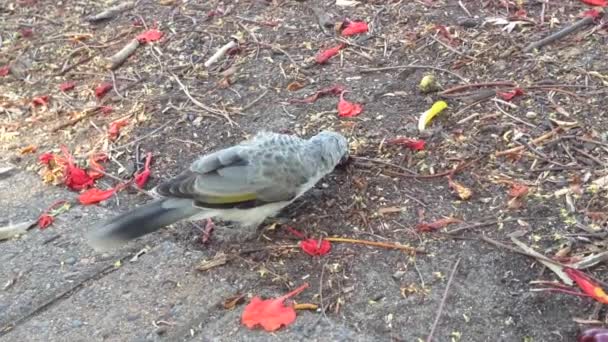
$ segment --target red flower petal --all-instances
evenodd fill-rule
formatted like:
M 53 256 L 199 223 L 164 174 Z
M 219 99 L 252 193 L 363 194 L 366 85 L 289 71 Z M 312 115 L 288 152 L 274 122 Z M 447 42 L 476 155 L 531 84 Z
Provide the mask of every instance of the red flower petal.
M 396 138 L 387 141 L 387 144 L 392 144 L 401 145 L 416 151 L 420 150 L 424 150 L 425 146 L 425 141 L 420 139 L 400 138 Z
M 330 95 L 340 95 L 343 91 L 344 93 L 345 89 L 344 86 L 340 85 L 336 85 L 328 87 L 322 89 L 318 91 L 314 94 L 310 96 L 303 99 L 293 99 L 289 101 L 292 103 L 313 103 L 319 98 L 323 96 Z
M 32 99 L 32 104 L 35 106 L 45 106 L 47 105 L 49 100 L 49 96 L 47 95 L 43 95 L 45 96 L 39 96 Z
M 150 169 L 150 164 L 152 159 L 152 155 L 151 152 L 148 152 L 146 158 L 145 164 L 144 166 L 144 170 L 136 174 L 134 180 L 135 184 L 140 188 L 143 188 L 147 182 L 149 178 L 151 172 Z
M 305 235 L 301 232 L 292 227 L 288 226 L 287 225 L 286 229 L 295 236 L 299 238 L 300 239 L 304 239 L 305 237 Z
M 95 88 L 95 96 L 99 99 L 100 99 L 112 88 L 112 84 L 108 82 L 104 82 Z
M 525 185 L 517 183 L 513 183 L 512 185 L 511 183 L 511 188 L 507 194 L 511 197 L 517 198 L 521 197 L 525 195 L 529 192 L 529 188 Z
M 608 6 L 608 1 L 606 0 L 580 0 L 587 5 L 604 7 Z
M 111 188 L 107 190 L 103 190 L 96 188 L 92 188 L 80 194 L 78 198 L 79 202 L 84 205 L 94 204 L 108 199 L 116 192 L 116 188 Z
M 256 328 L 259 324 L 265 330 L 270 332 L 278 330 L 282 325 L 286 326 L 294 322 L 296 318 L 296 312 L 292 306 L 285 306 L 283 302 L 287 299 L 295 296 L 308 287 L 308 283 L 306 283 L 296 289 L 285 295 L 275 299 L 263 300 L 257 296 L 253 297 L 249 304 L 244 309 L 241 319 L 242 324 L 251 329 Z
M 30 28 L 24 28 L 20 30 L 19 31 L 19 35 L 20 33 L 21 37 L 26 38 L 31 37 L 33 33 L 33 30 Z
M 325 240 L 320 241 L 316 239 L 307 239 L 301 241 L 300 244 L 301 249 L 306 253 L 312 256 L 321 256 L 327 254 L 331 249 L 331 245 L 329 241 Z
M 353 103 L 344 100 L 344 93 L 343 91 L 341 95 L 340 93 L 340 99 L 338 105 L 338 115 L 341 117 L 353 117 L 358 115 L 362 112 L 363 108 L 361 104 Z
M 602 288 L 597 284 L 590 279 L 587 275 L 582 272 L 578 270 L 565 267 L 564 271 L 581 289 L 585 293 L 599 302 L 604 304 L 608 304 L 608 296 Z
M 66 91 L 71 90 L 75 87 L 75 83 L 71 81 L 69 81 L 60 84 L 60 90 L 65 92 Z
M 54 217 L 48 214 L 44 213 L 38 218 L 38 225 L 40 229 L 44 229 L 51 225 L 54 221 Z
M 39 162 L 43 164 L 48 165 L 52 159 L 53 161 L 55 157 L 56 156 L 52 153 L 49 152 L 41 154 L 38 158 Z
M 113 141 L 118 137 L 120 133 L 120 129 L 125 126 L 129 123 L 127 119 L 119 119 L 121 120 L 117 120 L 110 123 L 110 126 L 108 130 L 108 136 L 111 141 Z
M 344 36 L 349 36 L 367 32 L 368 30 L 368 25 L 366 22 L 360 21 L 354 21 L 348 23 L 345 29 L 342 30 L 341 34 Z
M 104 115 L 110 114 L 113 110 L 114 109 L 110 106 L 102 106 L 101 105 L 100 110 Z
M 69 152 L 65 146 L 62 146 L 62 151 L 63 151 L 66 162 L 64 174 L 64 184 L 69 188 L 73 190 L 79 191 L 88 188 L 93 185 L 94 181 L 87 173 L 86 171 L 80 168 L 74 164 L 73 157 Z
M 136 38 L 139 42 L 143 44 L 146 43 L 156 41 L 162 38 L 163 34 L 162 32 L 156 29 L 153 29 L 146 31 L 137 36 Z
M 597 19 L 601 17 L 602 15 L 603 14 L 599 11 L 595 9 L 589 9 L 591 10 L 584 11 L 581 16 L 584 17 L 591 17 L 595 19 Z
M 523 89 L 519 88 L 516 88 L 508 92 L 498 92 L 497 95 L 503 99 L 505 101 L 509 101 L 516 97 L 517 96 L 523 95 L 524 93 Z
M 100 154 L 94 154 L 90 156 L 88 161 L 89 163 L 87 173 L 93 180 L 101 178 L 105 175 L 101 172 L 105 171 L 105 168 L 100 164 L 99 163 L 100 161 L 104 161 L 108 159 L 107 155 L 103 153 L 98 153 Z
M 339 53 L 339 51 L 345 47 L 345 44 L 338 45 L 338 46 L 321 51 L 316 57 L 316 63 L 318 64 L 322 64 L 326 63 L 329 59 L 333 57 Z
M 6 66 L 0 67 L 0 76 L 6 76 L 8 75 L 10 71 L 10 67 L 8 65 L 4 65 Z

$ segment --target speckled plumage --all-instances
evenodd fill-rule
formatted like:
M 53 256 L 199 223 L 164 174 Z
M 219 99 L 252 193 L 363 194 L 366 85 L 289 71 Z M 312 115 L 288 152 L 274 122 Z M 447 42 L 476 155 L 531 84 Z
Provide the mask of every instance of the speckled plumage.
M 315 185 L 322 177 L 331 172 L 342 159 L 348 156 L 348 145 L 346 140 L 341 134 L 324 131 L 307 140 L 295 136 L 275 133 L 259 133 L 251 140 L 204 156 L 193 162 L 188 170 L 155 188 L 155 192 L 161 198 L 111 220 L 94 229 L 89 235 L 89 244 L 101 250 L 116 246 L 175 222 L 184 219 L 196 220 L 214 217 L 236 222 L 244 228 L 258 226 L 267 216 L 273 216 Z

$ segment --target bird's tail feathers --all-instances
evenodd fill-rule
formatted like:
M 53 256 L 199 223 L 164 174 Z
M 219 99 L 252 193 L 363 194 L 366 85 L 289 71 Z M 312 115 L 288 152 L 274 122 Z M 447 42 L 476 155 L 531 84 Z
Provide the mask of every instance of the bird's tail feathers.
M 133 210 L 120 215 L 102 223 L 91 230 L 87 235 L 87 241 L 96 251 L 102 251 L 114 248 L 124 244 L 136 238 L 153 232 L 163 227 L 184 219 L 201 213 L 201 209 L 193 206 L 191 200 L 181 199 L 160 199 L 138 207 Z

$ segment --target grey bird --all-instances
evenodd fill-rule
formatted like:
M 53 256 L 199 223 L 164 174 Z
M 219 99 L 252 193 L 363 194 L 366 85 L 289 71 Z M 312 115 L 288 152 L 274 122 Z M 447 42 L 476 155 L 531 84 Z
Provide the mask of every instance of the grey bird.
M 338 165 L 348 159 L 348 143 L 344 136 L 336 132 L 323 131 L 307 140 L 291 135 L 264 132 L 245 142 L 204 156 L 193 162 L 188 169 L 177 176 L 157 186 L 153 191 L 159 198 L 100 224 L 87 233 L 87 240 L 94 249 L 102 251 L 118 247 L 131 240 L 182 220 L 197 220 L 216 218 L 237 223 L 243 240 L 254 236 L 259 225 L 267 218 L 275 215 L 311 188 Z

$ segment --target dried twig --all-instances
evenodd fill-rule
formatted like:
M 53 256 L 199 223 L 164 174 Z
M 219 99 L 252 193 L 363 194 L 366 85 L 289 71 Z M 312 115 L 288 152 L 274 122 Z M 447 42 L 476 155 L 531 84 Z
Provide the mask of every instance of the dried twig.
M 118 4 L 107 9 L 101 12 L 94 15 L 91 15 L 85 18 L 88 22 L 94 23 L 103 20 L 111 19 L 121 13 L 134 8 L 136 2 L 132 1 L 126 1 L 126 2 Z
M 443 96 L 454 93 L 460 92 L 471 88 L 492 87 L 498 87 L 502 86 L 509 87 L 514 87 L 517 85 L 513 82 L 509 81 L 495 81 L 497 82 L 492 82 L 478 83 L 461 85 L 450 88 L 438 93 L 438 95 Z
M 531 143 L 536 145 L 552 137 L 563 130 L 561 127 L 557 127 L 551 131 L 540 136 L 532 140 Z M 523 146 L 518 146 L 510 149 L 501 151 L 497 151 L 494 155 L 498 157 L 500 156 L 509 155 L 521 152 L 526 147 L 522 145 Z
M 585 17 L 570 25 L 536 42 L 530 44 L 522 50 L 525 53 L 527 53 L 537 49 L 561 39 L 585 26 L 593 23 L 597 19 L 592 16 L 585 16 Z
M 415 65 L 406 65 L 386 67 L 373 68 L 369 68 L 359 69 L 359 72 L 364 73 L 376 72 L 383 71 L 393 70 L 406 69 L 428 69 L 440 71 L 454 76 L 466 83 L 469 82 L 466 78 L 456 73 L 449 70 L 443 68 L 425 65 Z
M 84 119 L 89 117 L 96 113 L 101 107 L 97 106 L 86 110 L 80 115 L 66 122 L 60 124 L 51 129 L 51 132 L 55 132 L 60 130 L 69 126 L 71 126 L 79 122 Z
M 337 242 L 359 244 L 371 246 L 380 247 L 391 249 L 396 249 L 412 253 L 425 253 L 424 249 L 407 246 L 398 244 L 381 242 L 354 239 L 337 237 L 328 237 L 323 239 L 332 242 Z
M 193 103 L 200 108 L 212 114 L 225 118 L 231 126 L 233 125 L 237 125 L 230 117 L 227 113 L 213 108 L 206 105 L 202 103 L 196 99 L 192 97 L 187 88 L 174 73 L 172 75 L 184 93 L 190 100 Z
M 439 307 L 433 324 L 430 332 L 425 342 L 431 342 L 435 331 L 438 324 L 446 302 L 450 287 L 459 264 L 461 259 L 459 258 L 455 263 L 453 267 L 449 278 Z
M 269 90 L 265 90 L 262 94 L 252 101 L 246 105 L 241 109 L 242 112 L 247 110 L 252 107 L 268 94 Z
M 140 188 L 135 184 L 134 185 L 133 181 L 129 181 L 113 175 L 103 170 L 93 167 L 91 167 L 91 171 L 92 170 L 110 178 L 120 183 L 125 183 L 137 191 L 150 197 L 151 198 L 158 198 L 155 196 L 150 192 Z
M 228 43 L 223 46 L 207 60 L 204 64 L 205 68 L 209 68 L 211 65 L 215 63 L 222 57 L 231 49 L 239 45 L 235 39 L 231 39 Z
M 461 52 L 458 50 L 447 44 L 446 44 L 434 36 L 429 36 L 431 39 L 443 46 L 449 50 L 465 58 L 475 61 L 477 60 L 477 58 L 464 54 L 466 53 Z

